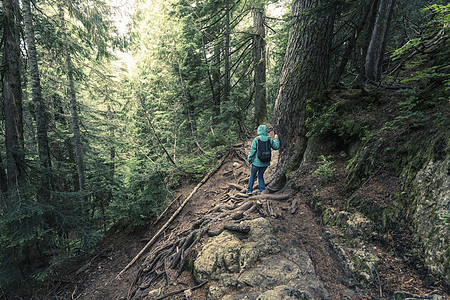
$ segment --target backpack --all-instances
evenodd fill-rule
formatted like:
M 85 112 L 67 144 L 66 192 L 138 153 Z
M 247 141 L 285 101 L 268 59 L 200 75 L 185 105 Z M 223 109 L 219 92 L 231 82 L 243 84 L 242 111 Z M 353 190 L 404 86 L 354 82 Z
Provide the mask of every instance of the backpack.
M 271 150 L 270 139 L 269 139 L 266 141 L 262 141 L 259 139 L 258 138 L 257 149 L 257 156 L 260 161 L 264 163 L 270 162 L 271 158 Z

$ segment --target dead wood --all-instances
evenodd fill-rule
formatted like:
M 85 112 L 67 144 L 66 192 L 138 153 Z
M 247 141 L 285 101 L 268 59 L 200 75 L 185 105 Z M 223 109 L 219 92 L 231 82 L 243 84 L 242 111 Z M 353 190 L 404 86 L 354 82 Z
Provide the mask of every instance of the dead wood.
M 155 235 L 144 247 L 133 259 L 116 277 L 117 280 L 121 275 L 136 262 L 149 247 L 153 245 L 154 242 L 158 239 L 161 234 L 171 223 L 178 215 L 184 207 L 201 186 L 222 166 L 226 159 L 229 155 L 230 151 L 221 159 L 218 165 L 205 176 L 202 180 L 194 189 L 191 193 L 174 213 L 171 218 L 167 221 Z
M 292 202 L 291 207 L 290 205 L 289 211 L 292 215 L 293 214 L 296 212 L 297 208 L 297 201 L 295 198 Z
M 247 166 L 250 166 L 249 162 L 247 160 L 247 156 L 243 151 L 241 148 L 233 148 L 233 149 L 235 153 L 240 159 L 244 161 Z
M 165 214 L 172 206 L 179 198 L 180 200 L 181 195 L 180 195 L 174 199 L 166 208 L 156 220 L 153 224 L 153 226 L 157 224 Z
M 198 285 L 191 288 L 186 288 L 171 292 L 167 294 L 161 296 L 155 299 L 156 300 L 160 300 L 176 295 L 184 292 L 188 290 L 192 290 L 192 291 L 200 288 L 204 286 L 209 281 L 204 281 L 204 282 Z

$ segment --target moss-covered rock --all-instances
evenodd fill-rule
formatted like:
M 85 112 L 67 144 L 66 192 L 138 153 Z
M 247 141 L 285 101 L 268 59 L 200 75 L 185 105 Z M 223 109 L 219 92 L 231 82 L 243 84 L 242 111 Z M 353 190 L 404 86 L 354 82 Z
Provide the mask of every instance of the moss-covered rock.
M 447 153 L 444 160 L 431 160 L 426 167 L 419 171 L 411 185 L 410 195 L 414 200 L 414 206 L 413 223 L 415 236 L 418 241 L 424 248 L 424 260 L 426 265 L 434 274 L 444 276 L 450 285 L 450 225 L 439 217 L 450 214 L 450 164 L 449 166 L 450 155 Z
M 194 263 L 194 274 L 198 281 L 210 280 L 209 299 L 287 299 L 291 296 L 307 297 L 304 299 L 325 299 L 329 296 L 322 282 L 315 273 L 312 261 L 307 253 L 289 244 L 283 244 L 276 238 L 274 229 L 268 220 L 263 218 L 259 218 L 254 220 L 241 222 L 242 226 L 251 228 L 247 236 L 237 236 L 234 232 L 224 231 L 218 236 L 213 238 L 205 245 L 198 255 Z M 244 294 L 224 295 L 228 289 L 234 289 L 241 290 L 247 290 Z

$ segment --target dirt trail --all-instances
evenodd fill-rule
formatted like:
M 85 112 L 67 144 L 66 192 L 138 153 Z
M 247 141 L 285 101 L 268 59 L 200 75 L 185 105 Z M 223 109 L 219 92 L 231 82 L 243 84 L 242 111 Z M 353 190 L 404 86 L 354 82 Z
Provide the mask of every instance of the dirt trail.
M 309 171 L 305 170 L 304 178 L 300 178 L 295 190 L 285 191 L 289 198 L 281 200 L 266 194 L 244 198 L 237 195 L 245 188 L 249 173 L 249 167 L 245 160 L 251 141 L 247 141 L 242 146 L 233 148 L 224 162 L 217 170 L 198 190 L 170 225 L 159 238 L 156 244 L 151 247 L 118 279 L 116 277 L 163 225 L 182 202 L 191 193 L 193 186 L 179 192 L 181 196 L 178 202 L 156 226 L 133 232 L 125 230 L 118 234 L 112 235 L 103 242 L 96 254 L 80 256 L 70 261 L 50 279 L 46 289 L 35 295 L 39 299 L 125 299 L 148 299 L 148 293 L 160 287 L 159 296 L 198 286 L 189 270 L 188 263 L 210 238 L 205 233 L 190 253 L 178 278 L 176 272 L 165 267 L 166 273 L 163 279 L 147 284 L 151 278 L 145 272 L 156 248 L 160 248 L 179 237 L 187 236 L 200 221 L 204 223 L 208 221 L 209 232 L 220 229 L 233 218 L 233 214 L 247 202 L 252 201 L 251 209 L 243 210 L 243 218 L 253 219 L 264 215 L 277 230 L 277 236 L 281 241 L 290 242 L 300 249 L 308 253 L 314 265 L 315 271 L 322 281 L 331 299 L 370 299 L 374 296 L 380 297 L 378 286 L 370 286 L 363 289 L 357 288 L 352 275 L 345 272 L 341 259 L 337 256 L 325 234 L 321 219 L 309 206 L 309 200 L 318 190 L 311 180 Z M 205 299 L 208 292 L 209 282 L 191 292 L 190 299 Z M 331 198 L 340 198 L 339 188 L 328 188 L 327 192 Z M 165 299 L 186 299 L 186 293 L 179 293 Z M 265 177 L 269 178 L 275 166 L 270 166 Z M 235 205 L 228 213 L 224 208 L 228 205 Z M 274 151 L 273 163 L 277 161 L 278 152 Z M 339 180 L 343 181 L 345 174 L 340 174 Z M 403 272 L 412 272 L 409 267 Z M 173 249 L 178 249 L 182 245 L 178 245 Z

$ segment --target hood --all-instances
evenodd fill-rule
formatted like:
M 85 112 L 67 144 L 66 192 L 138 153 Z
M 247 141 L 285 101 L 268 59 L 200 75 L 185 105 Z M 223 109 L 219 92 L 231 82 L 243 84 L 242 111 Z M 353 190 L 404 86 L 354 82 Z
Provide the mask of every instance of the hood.
M 258 129 L 257 130 L 257 135 L 260 136 L 267 136 L 267 129 L 266 125 L 259 125 Z

